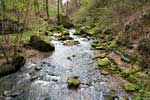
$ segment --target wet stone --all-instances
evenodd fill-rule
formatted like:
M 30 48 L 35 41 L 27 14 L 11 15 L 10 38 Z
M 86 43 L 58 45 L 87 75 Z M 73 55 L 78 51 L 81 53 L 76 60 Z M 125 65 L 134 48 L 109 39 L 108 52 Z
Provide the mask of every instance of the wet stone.
M 77 89 L 79 87 L 80 83 L 80 81 L 77 76 L 71 76 L 73 77 L 69 77 L 67 80 L 68 88 L 73 89 Z
M 36 66 L 35 71 L 39 71 L 43 68 L 40 67 L 37 67 Z
M 17 92 L 9 91 L 6 90 L 6 92 L 5 90 L 3 95 L 6 97 L 12 97 L 12 98 L 16 97 L 21 93 Z

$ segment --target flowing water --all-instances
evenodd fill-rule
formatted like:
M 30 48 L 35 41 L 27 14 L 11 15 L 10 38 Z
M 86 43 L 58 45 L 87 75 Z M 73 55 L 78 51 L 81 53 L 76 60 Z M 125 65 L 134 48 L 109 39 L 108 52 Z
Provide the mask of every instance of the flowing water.
M 75 40 L 79 41 L 81 43 L 80 44 L 72 46 L 67 46 L 63 45 L 65 41 L 58 41 L 56 37 L 57 37 L 58 33 L 55 33 L 53 39 L 52 43 L 53 42 L 55 46 L 55 50 L 49 57 L 35 63 L 29 62 L 16 73 L 0 78 L 0 100 L 13 100 L 108 100 L 108 97 L 112 96 L 114 98 L 109 100 L 126 100 L 122 98 L 124 98 L 128 97 L 128 99 L 130 99 L 128 95 L 119 85 L 119 84 L 116 79 L 111 76 L 105 76 L 100 74 L 96 69 L 97 65 L 97 61 L 95 60 L 94 59 L 99 51 L 93 50 L 90 44 L 92 41 L 82 37 L 73 35 L 74 31 L 75 30 L 70 30 L 70 36 Z M 81 83 L 78 89 L 76 90 L 68 89 L 66 81 L 69 76 L 78 76 Z

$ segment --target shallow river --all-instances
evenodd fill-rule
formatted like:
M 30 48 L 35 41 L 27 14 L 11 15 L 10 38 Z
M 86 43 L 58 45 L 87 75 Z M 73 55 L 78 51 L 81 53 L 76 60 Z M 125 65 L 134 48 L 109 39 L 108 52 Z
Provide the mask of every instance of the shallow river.
M 127 100 L 123 98 L 129 97 L 128 98 L 128 100 L 131 100 L 128 95 L 121 87 L 117 81 L 116 79 L 111 76 L 105 76 L 100 74 L 96 69 L 97 65 L 97 61 L 95 60 L 94 59 L 99 51 L 93 50 L 90 44 L 92 41 L 82 37 L 73 35 L 74 31 L 75 30 L 70 30 L 70 36 L 75 40 L 76 40 L 80 42 L 80 44 L 72 46 L 67 46 L 63 45 L 64 41 L 58 41 L 56 37 L 59 34 L 54 34 L 53 41 L 51 42 L 53 42 L 55 46 L 55 50 L 49 57 L 35 63 L 31 62 L 27 62 L 25 66 L 21 68 L 21 70 L 16 73 L 0 78 L 0 100 L 109 100 L 108 97 L 112 96 L 114 98 L 110 100 Z M 78 76 L 81 83 L 78 89 L 74 90 L 68 89 L 66 81 L 69 76 Z

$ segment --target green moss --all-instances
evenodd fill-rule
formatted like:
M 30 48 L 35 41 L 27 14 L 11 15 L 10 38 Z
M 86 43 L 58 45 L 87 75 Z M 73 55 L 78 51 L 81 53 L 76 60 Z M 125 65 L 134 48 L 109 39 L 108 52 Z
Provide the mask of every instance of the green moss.
M 69 35 L 69 31 L 66 29 L 65 29 L 62 31 L 62 35 Z
M 109 71 L 104 70 L 100 71 L 101 73 L 101 74 L 105 75 L 109 75 L 111 73 L 107 72 Z
M 16 71 L 16 67 L 10 64 L 4 64 L 0 65 L 0 77 L 2 75 L 6 75 Z
M 78 45 L 80 43 L 77 41 L 67 41 L 67 42 L 63 44 L 66 46 L 71 46 Z
M 99 54 L 98 55 L 97 57 L 101 59 L 105 57 L 106 57 L 106 53 L 104 52 Z
M 98 42 L 93 42 L 92 45 L 92 47 L 96 48 L 95 47 L 97 46 Z
M 110 42 L 111 43 L 107 45 L 107 49 L 110 50 L 112 50 L 116 48 L 117 46 L 117 44 L 116 40 L 114 40 Z
M 127 83 L 124 85 L 124 89 L 129 92 L 137 91 L 136 90 L 136 85 L 132 83 Z
M 104 49 L 103 45 L 99 44 L 97 44 L 95 48 L 99 50 Z
M 73 34 L 77 35 L 81 35 L 80 30 L 78 29 L 75 30 L 77 31 Z
M 99 67 L 103 67 L 110 66 L 111 63 L 110 62 L 108 59 L 99 59 L 98 57 L 98 65 Z
M 68 87 L 71 88 L 78 88 L 80 84 L 80 80 L 77 80 L 79 79 L 75 76 L 71 77 L 70 76 L 67 80 Z
M 89 28 L 81 29 L 80 32 L 81 34 L 92 35 L 96 34 L 95 33 L 94 27 L 93 29 L 88 27 Z
M 97 42 L 93 42 L 92 45 L 93 48 L 100 50 L 105 49 L 103 45 Z
M 113 40 L 113 36 L 111 35 L 106 35 L 105 38 L 106 41 L 112 41 Z
M 28 45 L 35 49 L 40 50 L 38 51 L 46 52 L 55 50 L 55 48 L 53 44 L 49 43 L 48 43 L 41 38 L 41 37 L 34 35 L 32 36 L 31 37 L 29 42 L 30 43 L 26 45 Z

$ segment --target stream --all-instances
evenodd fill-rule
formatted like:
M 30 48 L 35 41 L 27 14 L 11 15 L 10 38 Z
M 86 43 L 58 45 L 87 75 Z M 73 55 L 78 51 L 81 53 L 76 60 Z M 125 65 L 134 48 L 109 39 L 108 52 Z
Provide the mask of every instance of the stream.
M 79 41 L 80 44 L 72 46 L 65 46 L 64 43 L 65 42 L 69 40 L 63 41 L 58 41 L 57 39 L 58 33 L 55 33 L 53 37 L 52 37 L 54 45 L 55 45 L 55 51 L 50 54 L 50 56 L 42 60 L 33 63 L 28 61 L 19 71 L 13 74 L 3 77 L 0 78 L 0 100 L 131 100 L 130 96 L 129 96 L 119 84 L 117 80 L 113 77 L 109 75 L 105 76 L 106 75 L 101 75 L 99 71 L 95 68 L 98 66 L 95 58 L 97 53 L 101 52 L 100 51 L 94 50 L 92 49 L 91 44 L 92 40 L 89 40 L 80 36 L 76 36 L 72 34 L 76 31 L 72 29 L 70 30 L 69 31 L 70 35 L 74 40 Z M 78 76 L 81 83 L 78 89 L 76 90 L 68 89 L 66 81 L 71 76 Z M 114 99 L 109 99 L 111 97 Z

